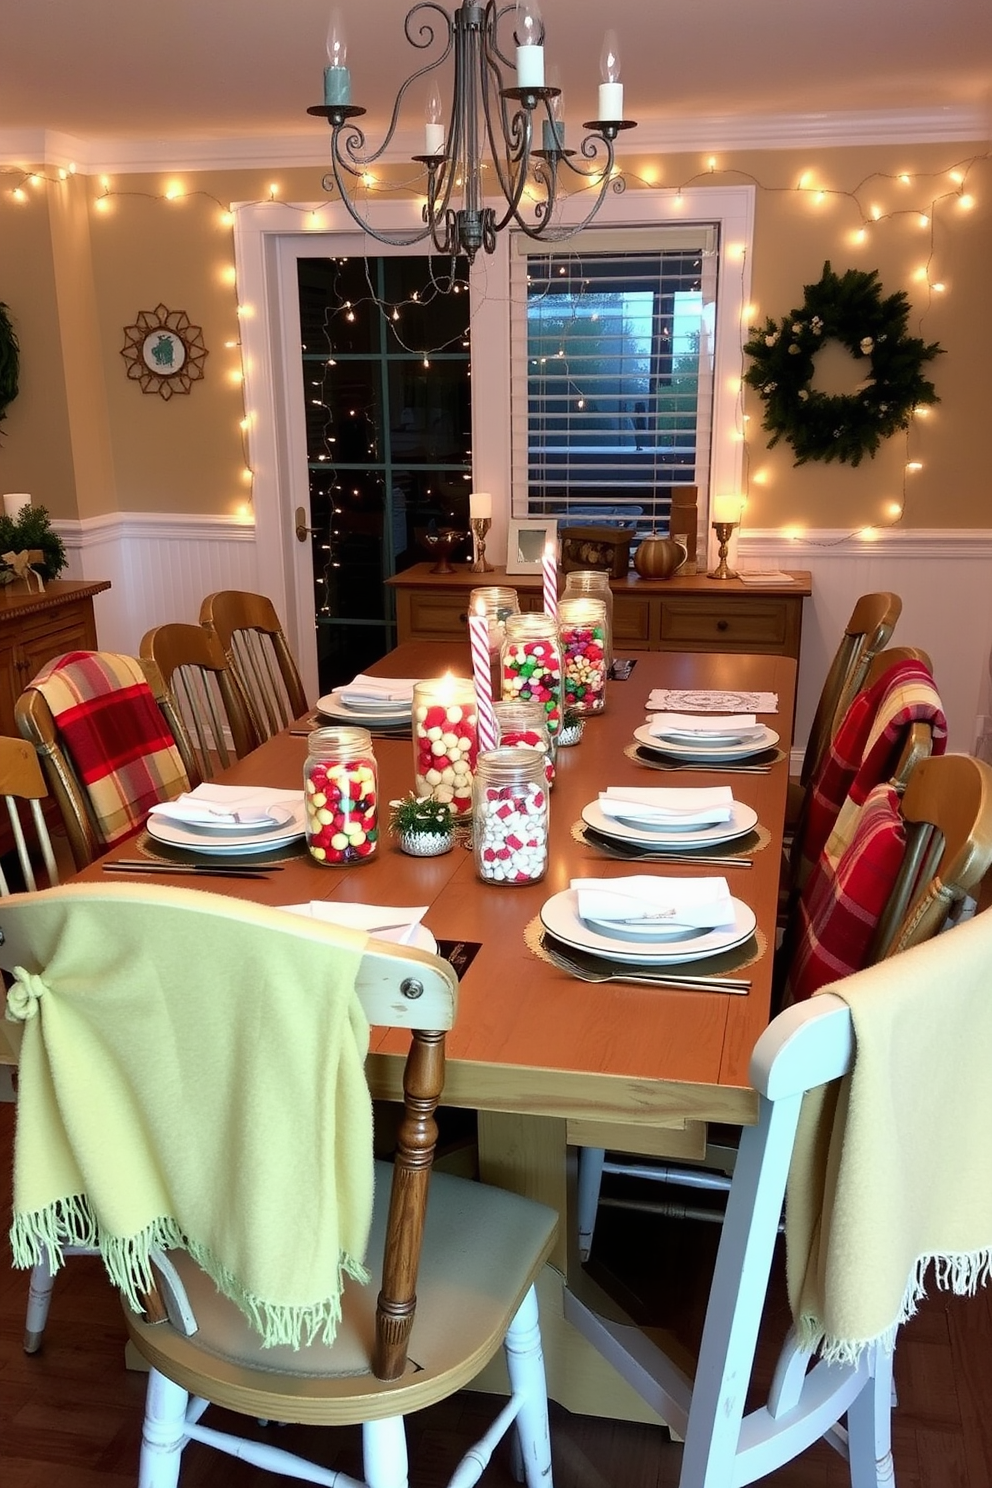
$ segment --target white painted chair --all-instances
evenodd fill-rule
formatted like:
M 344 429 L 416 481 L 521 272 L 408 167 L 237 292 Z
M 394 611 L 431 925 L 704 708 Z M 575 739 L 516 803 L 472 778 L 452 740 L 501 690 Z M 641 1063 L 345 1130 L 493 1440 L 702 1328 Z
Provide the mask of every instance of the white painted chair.
M 744 1415 L 745 1404 L 803 1093 L 847 1073 L 855 1052 L 850 1010 L 840 999 L 829 992 L 785 1011 L 765 1030 L 753 1053 L 749 1076 L 760 1096 L 758 1125 L 744 1130 L 729 1197 L 694 1382 L 636 1328 L 604 1319 L 571 1294 L 566 1294 L 566 1315 L 685 1442 L 679 1488 L 723 1488 L 750 1483 L 777 1469 L 823 1436 L 849 1458 L 852 1488 L 880 1488 L 893 1482 L 890 1449 L 891 1355 L 878 1348 L 854 1367 L 812 1363 L 790 1334 L 782 1351 L 766 1404 Z
M 513 1427 L 527 1488 L 552 1488 L 547 1399 L 534 1283 L 555 1242 L 555 1211 L 493 1187 L 430 1171 L 436 1134 L 434 1115 L 443 1084 L 445 1031 L 455 1022 L 457 979 L 449 964 L 431 954 L 372 941 L 361 956 L 353 991 L 370 1024 L 410 1030 L 396 1162 L 377 1171 L 366 1286 L 345 1280 L 335 1341 L 265 1347 L 250 1318 L 221 1291 L 184 1249 L 152 1253 L 153 1288 L 143 1291 L 144 1313 L 124 1307 L 130 1339 L 150 1365 L 139 1488 L 176 1488 L 183 1450 L 193 1440 L 281 1475 L 342 1488 L 408 1488 L 404 1416 L 464 1388 L 503 1345 L 513 1392 L 484 1436 L 461 1459 L 450 1488 L 476 1484 L 500 1439 Z M 49 1131 L 51 1103 L 44 1100 L 48 1079 L 73 1081 L 74 1060 L 65 1060 L 65 1034 L 73 1009 L 82 1020 L 91 1060 L 112 1051 L 111 1074 L 126 1069 L 127 1100 L 150 1112 L 148 1087 L 168 1042 L 168 1089 L 194 1077 L 190 1066 L 205 1058 L 217 1072 L 219 1110 L 240 1112 L 219 1137 L 198 1145 L 195 1162 L 219 1167 L 206 1192 L 218 1207 L 208 1226 L 228 1234 L 238 1213 L 252 1217 L 263 1198 L 255 1177 L 274 1127 L 292 1131 L 292 1143 L 307 1142 L 326 1077 L 326 999 L 352 993 L 333 980 L 353 938 L 317 921 L 211 894 L 140 885 L 79 884 L 6 901 L 0 967 L 24 967 L 38 1010 L 25 1025 L 18 1112 L 27 1132 Z M 258 1439 L 248 1439 L 200 1420 L 211 1403 L 264 1422 L 363 1426 L 364 1484 Z M 75 1129 L 60 1087 L 58 1130 L 91 1163 L 85 1205 L 100 1221 L 96 1193 L 104 1183 L 116 1210 L 120 1167 L 93 1136 L 88 1106 Z M 278 1215 L 279 1269 L 288 1266 L 296 1288 L 299 1259 L 322 1243 L 320 1229 L 300 1246 L 315 1218 L 314 1184 L 310 1183 Z M 188 1149 L 155 1106 L 156 1119 L 137 1121 L 142 1148 L 155 1149 L 152 1172 L 173 1171 Z M 287 1079 L 266 1079 L 272 1060 L 280 1070 L 303 1071 L 314 1101 L 286 1123 Z M 322 1144 L 320 1168 L 340 1219 L 349 1214 L 349 1193 L 334 1184 L 341 1162 Z M 349 1129 L 365 1106 L 351 1085 L 338 1084 L 334 1107 L 346 1099 Z M 247 1139 L 255 1165 L 230 1147 L 257 1106 Z M 138 970 L 156 968 L 134 1001 L 131 1019 L 125 1015 Z M 201 1016 L 206 999 L 229 998 L 211 1020 Z M 258 1074 L 250 1101 L 245 1101 L 246 1061 Z M 361 1081 L 361 1039 L 349 1065 Z M 176 951 L 195 945 L 195 959 Z

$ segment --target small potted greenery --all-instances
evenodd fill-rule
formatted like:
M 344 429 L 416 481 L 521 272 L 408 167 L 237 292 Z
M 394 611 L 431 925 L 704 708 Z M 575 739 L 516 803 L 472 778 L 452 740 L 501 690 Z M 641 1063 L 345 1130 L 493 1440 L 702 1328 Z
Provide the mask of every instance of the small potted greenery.
M 391 802 L 390 830 L 398 838 L 401 849 L 410 855 L 426 857 L 440 855 L 452 849 L 454 842 L 453 821 L 454 815 L 452 806 L 448 803 L 437 801 L 429 797 L 418 797 L 411 791 L 405 798 Z
M 32 566 L 44 581 L 56 579 L 68 562 L 62 538 L 52 529 L 47 510 L 42 506 L 24 506 L 15 519 L 0 511 L 0 554 L 41 551 L 42 560 Z M 14 569 L 8 565 L 0 565 L 0 584 L 10 584 L 16 577 Z
M 580 743 L 587 715 L 577 709 L 566 709 L 563 714 L 562 725 L 558 735 L 557 742 L 558 747 L 566 747 Z

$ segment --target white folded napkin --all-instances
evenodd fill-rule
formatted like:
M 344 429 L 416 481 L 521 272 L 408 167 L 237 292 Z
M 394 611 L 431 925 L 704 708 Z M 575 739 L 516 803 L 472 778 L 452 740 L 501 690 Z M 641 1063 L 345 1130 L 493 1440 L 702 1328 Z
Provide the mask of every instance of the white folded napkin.
M 282 906 L 285 910 L 351 929 L 364 930 L 379 939 L 402 945 L 409 943 L 428 906 L 402 907 L 318 901 L 310 901 L 306 903 Z
M 599 807 L 603 814 L 611 819 L 628 820 L 660 825 L 670 823 L 679 826 L 716 824 L 730 821 L 733 813 L 733 791 L 728 785 L 706 788 L 666 788 L 610 787 L 599 795 Z
M 613 922 L 657 920 L 664 924 L 706 928 L 732 926 L 736 917 L 726 878 L 675 879 L 655 876 L 636 875 L 609 879 L 572 879 L 571 888 L 576 892 L 578 912 L 580 919 Z
M 667 737 L 675 733 L 682 735 L 697 735 L 703 739 L 713 734 L 732 735 L 742 740 L 759 739 L 764 733 L 764 726 L 757 724 L 755 714 L 714 715 L 661 712 L 651 714 L 648 720 L 651 736 Z
M 281 825 L 291 819 L 292 813 L 303 806 L 303 792 L 299 790 L 283 790 L 266 787 L 230 786 L 207 782 L 171 801 L 160 803 L 151 809 L 149 816 L 186 825 L 248 826 L 256 825 L 261 829 L 276 824 Z
M 338 696 L 345 704 L 359 704 L 363 702 L 381 703 L 392 701 L 399 704 L 412 702 L 413 689 L 416 679 L 381 678 L 359 674 L 349 683 L 338 689 Z

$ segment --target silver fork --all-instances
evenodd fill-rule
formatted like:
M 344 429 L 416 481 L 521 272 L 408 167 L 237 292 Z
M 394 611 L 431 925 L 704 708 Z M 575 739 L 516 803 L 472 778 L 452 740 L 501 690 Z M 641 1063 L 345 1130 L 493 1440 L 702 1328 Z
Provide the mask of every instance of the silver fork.
M 730 857 L 708 856 L 702 851 L 698 854 L 668 852 L 656 849 L 633 847 L 628 849 L 585 833 L 586 844 L 592 848 L 614 858 L 627 861 L 653 861 L 660 865 L 669 864 L 676 866 L 709 866 L 727 868 L 735 867 L 752 868 L 752 859 L 748 857 Z
M 550 944 L 545 935 L 542 939 L 543 949 L 554 964 L 583 981 L 593 983 L 615 982 L 654 985 L 693 990 L 707 990 L 743 994 L 750 990 L 751 980 L 716 976 L 671 974 L 666 972 L 654 974 L 646 970 L 613 970 L 607 963 L 602 969 L 574 959 L 565 951 Z

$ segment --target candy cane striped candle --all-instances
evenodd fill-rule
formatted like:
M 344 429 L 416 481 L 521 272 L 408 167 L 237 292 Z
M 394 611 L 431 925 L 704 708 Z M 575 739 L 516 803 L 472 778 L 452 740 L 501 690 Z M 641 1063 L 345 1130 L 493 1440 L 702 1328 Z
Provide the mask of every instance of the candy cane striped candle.
M 477 732 L 480 752 L 494 750 L 497 744 L 497 733 L 492 704 L 492 689 L 489 638 L 489 621 L 484 605 L 477 601 L 476 612 L 468 615 L 474 685 L 477 699 Z
M 543 583 L 543 598 L 544 612 L 557 622 L 558 604 L 558 584 L 556 543 L 550 539 L 545 544 L 542 561 Z

